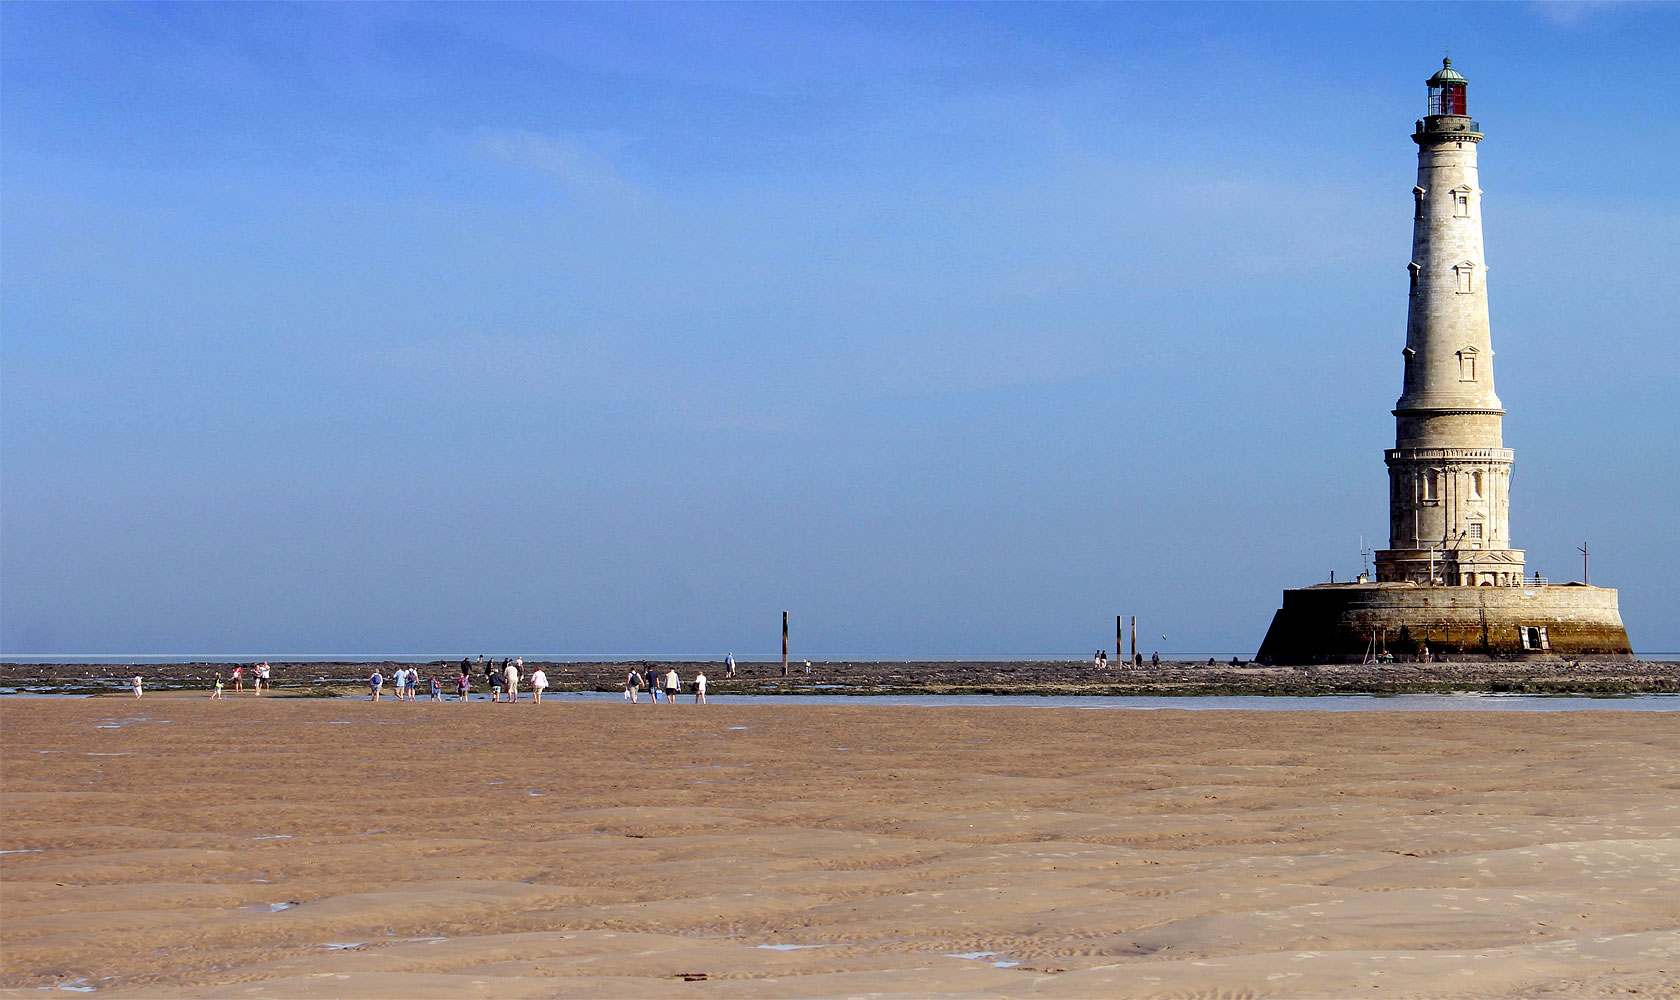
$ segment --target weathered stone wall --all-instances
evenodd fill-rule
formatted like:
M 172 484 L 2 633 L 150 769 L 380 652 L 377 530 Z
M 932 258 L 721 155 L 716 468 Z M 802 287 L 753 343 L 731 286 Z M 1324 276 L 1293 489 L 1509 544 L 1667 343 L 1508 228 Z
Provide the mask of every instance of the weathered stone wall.
M 1362 661 L 1375 632 L 1379 643 L 1400 658 L 1414 658 L 1426 644 L 1432 655 L 1462 658 L 1513 659 L 1555 657 L 1631 657 L 1632 650 L 1620 616 L 1616 590 L 1578 585 L 1523 587 L 1434 587 L 1379 583 L 1375 584 L 1329 584 L 1287 591 L 1256 659 L 1280 665 Z M 1544 649 L 1526 649 L 1523 629 L 1544 629 Z

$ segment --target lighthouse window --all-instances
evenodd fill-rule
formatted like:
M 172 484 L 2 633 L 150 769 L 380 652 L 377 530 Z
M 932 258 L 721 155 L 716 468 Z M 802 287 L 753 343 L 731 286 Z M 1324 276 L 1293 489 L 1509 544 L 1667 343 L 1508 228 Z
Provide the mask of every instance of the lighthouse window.
M 1482 473 L 1478 472 L 1473 472 L 1470 477 L 1470 492 L 1473 499 L 1482 499 Z M 1472 526 L 1473 533 L 1471 537 L 1480 538 L 1480 524 L 1476 524 Z
M 1418 288 L 1420 269 L 1417 263 L 1413 262 L 1408 264 L 1410 288 L 1410 294 L 1415 296 L 1418 292 Z
M 1483 537 L 1483 525 L 1479 522 L 1471 522 L 1468 526 L 1467 532 L 1469 539 L 1478 540 Z
M 1457 278 L 1457 292 L 1462 293 L 1473 293 L 1473 279 L 1474 265 L 1467 262 L 1454 267 Z
M 1419 187 L 1414 187 L 1413 191 L 1414 197 L 1414 220 L 1422 220 L 1424 217 L 1424 198 L 1425 190 Z
M 1424 476 L 1424 500 L 1429 501 L 1435 501 L 1439 499 L 1439 487 L 1440 473 L 1436 470 L 1429 470 Z
M 1477 355 L 1473 349 L 1466 349 L 1458 353 L 1461 366 L 1460 381 L 1477 381 L 1477 371 L 1476 367 Z
M 1469 205 L 1469 192 L 1466 188 L 1453 191 L 1454 207 L 1454 213 L 1457 218 L 1468 218 L 1470 214 Z

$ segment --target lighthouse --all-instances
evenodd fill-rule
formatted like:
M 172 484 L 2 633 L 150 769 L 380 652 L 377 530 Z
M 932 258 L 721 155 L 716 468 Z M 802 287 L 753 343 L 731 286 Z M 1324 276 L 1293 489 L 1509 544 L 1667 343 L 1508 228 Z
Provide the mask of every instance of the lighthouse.
M 1429 115 L 1417 122 L 1412 138 L 1418 149 L 1411 255 L 1408 264 L 1408 315 L 1401 394 L 1393 411 L 1397 423 L 1395 447 L 1386 452 L 1390 490 L 1390 544 L 1375 554 L 1377 581 L 1427 584 L 1509 586 L 1523 576 L 1523 553 L 1509 545 L 1509 490 L 1514 455 L 1502 442 L 1503 407 L 1495 390 L 1477 153 L 1483 134 L 1468 112 L 1467 81 L 1447 60 L 1429 80 Z
M 1390 546 L 1375 553 L 1376 578 L 1288 589 L 1255 659 L 1281 665 L 1443 657 L 1462 660 L 1572 657 L 1627 660 L 1633 655 L 1614 590 L 1526 576 L 1524 552 L 1511 546 L 1509 520 L 1514 454 L 1502 444 L 1504 405 L 1496 392 L 1477 152 L 1484 133 L 1469 113 L 1468 82 L 1447 60 L 1428 80 L 1428 111 L 1411 132 L 1419 163 L 1411 197 L 1413 228 L 1407 271 L 1407 318 L 1394 446 L 1384 453 L 1389 483 Z

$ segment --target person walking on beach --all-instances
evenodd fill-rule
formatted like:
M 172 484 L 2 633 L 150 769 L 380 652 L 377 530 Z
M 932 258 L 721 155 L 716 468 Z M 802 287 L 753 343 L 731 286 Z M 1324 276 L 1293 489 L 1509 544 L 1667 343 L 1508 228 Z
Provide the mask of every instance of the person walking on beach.
M 665 676 L 665 684 L 667 700 L 671 704 L 675 704 L 680 693 L 680 680 L 674 665 Z
M 463 668 L 456 681 L 456 690 L 458 703 L 467 701 L 470 690 L 470 678 Z
M 256 685 L 257 694 L 260 695 L 263 688 L 267 687 L 271 689 L 270 672 L 270 666 L 266 660 L 258 664 L 257 670 Z
M 142 697 L 143 687 L 143 681 L 141 675 L 135 675 L 132 679 L 132 688 L 135 699 Z
M 633 704 L 637 703 L 637 692 L 641 685 L 641 677 L 633 666 L 626 676 L 624 699 L 629 701 Z
M 486 675 L 490 682 L 493 704 L 500 701 L 505 676 L 500 670 L 496 669 L 493 662 L 485 668 Z
M 1160 659 L 1158 651 L 1153 651 L 1151 655 L 1151 667 L 1158 667 L 1160 663 Z
M 444 701 L 441 682 L 439 678 L 434 677 L 430 679 L 430 700 L 436 702 L 440 702 Z
M 694 683 L 695 699 L 695 704 L 704 704 L 706 701 L 706 690 L 707 680 L 706 675 L 702 672 L 697 672 Z
M 379 702 L 384 679 L 376 667 L 369 679 L 371 700 L 375 702 Z
M 530 678 L 530 684 L 533 695 L 533 703 L 540 703 L 543 692 L 548 685 L 546 674 L 539 666 L 532 674 Z
M 408 693 L 410 701 L 417 701 L 417 692 L 420 685 L 420 680 L 417 668 L 411 667 L 406 671 Z
M 726 656 L 725 664 L 726 666 L 726 678 L 734 678 L 736 675 L 736 663 L 731 650 Z
M 518 700 L 518 691 L 519 675 L 511 660 L 504 660 L 504 685 L 508 695 L 508 704 L 515 704 Z
M 242 677 L 243 671 L 242 665 L 236 664 L 231 673 L 231 677 L 233 681 L 236 693 L 243 691 Z
M 391 679 L 394 689 L 394 695 L 399 702 L 407 700 L 405 699 L 407 682 L 406 672 L 401 669 L 393 670 Z
M 209 697 L 212 699 L 221 699 L 223 690 L 223 681 L 218 671 L 215 677 L 212 693 Z

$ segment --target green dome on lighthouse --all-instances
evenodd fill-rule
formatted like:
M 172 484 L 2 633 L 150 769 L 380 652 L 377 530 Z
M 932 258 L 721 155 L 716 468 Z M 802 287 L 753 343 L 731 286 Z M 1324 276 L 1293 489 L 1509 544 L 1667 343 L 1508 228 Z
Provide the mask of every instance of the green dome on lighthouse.
M 1452 62 L 1450 58 L 1443 58 L 1443 66 L 1426 82 L 1433 87 L 1445 84 L 1457 84 L 1462 85 L 1468 82 L 1466 78 L 1452 68 Z

